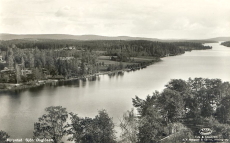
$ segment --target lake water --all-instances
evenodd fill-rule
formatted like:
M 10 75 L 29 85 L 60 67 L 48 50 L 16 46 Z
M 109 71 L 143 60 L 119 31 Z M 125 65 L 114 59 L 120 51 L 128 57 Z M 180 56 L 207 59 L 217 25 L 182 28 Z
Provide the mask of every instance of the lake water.
M 33 136 L 33 128 L 34 122 L 37 122 L 39 117 L 44 114 L 44 108 L 51 106 L 62 106 L 66 108 L 68 112 L 73 112 L 82 117 L 93 117 L 97 114 L 98 110 L 106 109 L 111 117 L 113 117 L 115 123 L 118 125 L 119 120 L 124 112 L 132 108 L 132 99 L 136 95 L 142 98 L 146 98 L 146 95 L 151 95 L 156 90 L 161 91 L 170 80 L 179 78 L 187 80 L 189 77 L 218 78 L 222 79 L 224 81 L 230 81 L 230 48 L 222 46 L 218 43 L 214 43 L 210 44 L 206 44 L 214 47 L 210 50 L 199 50 L 185 53 L 185 54 L 177 56 L 163 58 L 161 62 L 155 64 L 147 67 L 147 68 L 133 72 L 125 72 L 124 75 L 117 75 L 110 77 L 107 75 L 102 75 L 94 81 L 76 81 L 71 84 L 69 84 L 53 87 L 55 86 L 47 86 L 28 90 L 17 93 L 8 94 L 4 93 L 0 93 L 0 129 L 5 131 L 13 138 L 29 138 Z

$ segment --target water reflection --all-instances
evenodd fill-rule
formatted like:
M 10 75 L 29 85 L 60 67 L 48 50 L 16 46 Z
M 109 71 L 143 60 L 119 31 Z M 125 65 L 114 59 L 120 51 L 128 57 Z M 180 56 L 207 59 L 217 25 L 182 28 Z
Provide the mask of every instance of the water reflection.
M 65 81 L 60 81 L 58 84 L 58 86 L 67 86 L 72 87 L 70 86 L 79 87 L 80 83 L 81 82 L 77 79 L 73 80 Z
M 118 71 L 120 72 L 113 72 L 108 74 L 109 79 L 110 78 L 112 78 L 117 77 L 115 78 L 120 77 L 124 76 L 124 72 L 122 71 Z
M 44 90 L 45 85 L 39 85 L 41 86 L 30 88 L 28 90 L 32 93 L 38 94 L 37 93 L 42 91 L 43 88 Z M 26 90 L 26 89 L 24 90 L 25 92 Z

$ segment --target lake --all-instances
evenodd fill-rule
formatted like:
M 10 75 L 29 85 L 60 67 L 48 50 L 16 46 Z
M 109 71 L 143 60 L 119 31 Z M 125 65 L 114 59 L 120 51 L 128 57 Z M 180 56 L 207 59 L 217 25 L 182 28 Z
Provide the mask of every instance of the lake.
M 136 95 L 142 98 L 152 94 L 156 90 L 162 91 L 165 85 L 172 79 L 185 79 L 197 77 L 210 78 L 219 78 L 225 81 L 230 81 L 230 48 L 225 47 L 217 43 L 210 43 L 208 44 L 214 48 L 210 50 L 195 50 L 191 52 L 187 52 L 183 55 L 167 57 L 163 58 L 161 62 L 156 63 L 143 69 L 132 72 L 126 72 L 122 75 L 109 76 L 107 75 L 101 75 L 94 81 L 77 81 L 67 84 L 61 84 L 58 86 L 47 86 L 26 90 L 21 92 L 8 94 L 4 93 L 0 93 L 0 129 L 5 131 L 13 138 L 31 138 L 33 135 L 33 130 L 34 122 L 37 122 L 39 117 L 45 113 L 44 108 L 51 106 L 62 106 L 66 108 L 68 112 L 73 112 L 82 117 L 93 117 L 99 112 L 97 111 L 105 108 L 118 127 L 119 123 L 119 120 L 124 112 L 132 108 L 132 99 Z

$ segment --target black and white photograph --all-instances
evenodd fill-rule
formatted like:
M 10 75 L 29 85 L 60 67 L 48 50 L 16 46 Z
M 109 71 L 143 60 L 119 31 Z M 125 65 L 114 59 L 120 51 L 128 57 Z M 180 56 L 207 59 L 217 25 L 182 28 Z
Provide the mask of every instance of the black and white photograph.
M 230 143 L 230 0 L 224 0 L 76 0 L 0 0 L 0 143 L 196 143 L 201 142 Z

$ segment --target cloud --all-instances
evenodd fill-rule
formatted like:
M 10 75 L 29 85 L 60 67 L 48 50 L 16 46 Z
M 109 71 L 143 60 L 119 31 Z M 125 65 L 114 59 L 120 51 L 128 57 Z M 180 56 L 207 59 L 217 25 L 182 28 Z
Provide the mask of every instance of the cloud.
M 69 16 L 70 12 L 68 11 L 70 11 L 70 7 L 68 6 L 66 6 L 61 8 L 54 14 L 57 16 Z
M 168 38 L 205 38 L 221 36 L 230 36 L 228 32 L 230 29 L 230 14 L 229 0 L 176 0 L 172 1 L 166 0 L 145 0 L 141 1 L 137 0 L 109 0 L 111 1 L 103 0 L 74 0 L 23 0 L 19 1 L 15 0 L 1 0 L 0 15 L 0 32 L 9 33 L 52 33 L 75 34 L 92 34 L 113 36 L 117 35 L 140 36 L 145 37 Z

